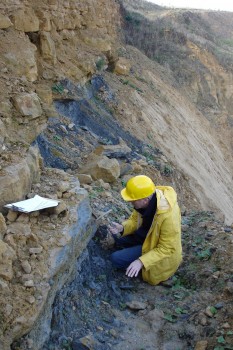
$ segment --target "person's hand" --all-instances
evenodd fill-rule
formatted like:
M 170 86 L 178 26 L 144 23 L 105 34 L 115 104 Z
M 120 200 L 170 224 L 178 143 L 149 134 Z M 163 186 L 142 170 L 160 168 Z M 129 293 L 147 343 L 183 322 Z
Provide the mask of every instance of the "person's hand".
M 114 235 L 116 235 L 122 232 L 124 228 L 123 225 L 115 222 L 112 222 L 112 223 L 108 225 L 108 228 L 110 232 Z
M 143 265 L 143 264 L 140 259 L 136 259 L 138 260 L 133 261 L 128 267 L 126 270 L 126 275 L 129 277 L 135 277 L 133 276 L 137 277 L 140 270 L 142 269 Z

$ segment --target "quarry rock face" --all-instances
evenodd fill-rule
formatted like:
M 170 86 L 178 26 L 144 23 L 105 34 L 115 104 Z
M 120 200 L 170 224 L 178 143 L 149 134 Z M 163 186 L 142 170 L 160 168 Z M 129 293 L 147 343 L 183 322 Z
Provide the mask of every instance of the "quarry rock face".
M 40 349 L 43 343 L 49 336 L 53 303 L 56 294 L 68 280 L 76 261 L 80 257 L 92 235 L 94 228 L 87 192 L 80 185 L 76 177 L 62 171 L 45 167 L 37 147 L 33 146 L 46 128 L 49 119 L 53 121 L 61 118 L 59 127 L 49 130 L 57 145 L 49 156 L 57 160 L 69 132 L 80 132 L 78 116 L 71 124 L 53 108 L 53 101 L 61 99 L 66 103 L 74 99 L 73 94 L 60 83 L 65 80 L 75 87 L 79 99 L 80 88 L 85 89 L 94 74 L 105 74 L 117 96 L 115 100 L 112 95 L 103 89 L 98 96 L 88 95 L 94 105 L 102 95 L 101 103 L 106 102 L 109 111 L 124 130 L 152 147 L 160 147 L 169 159 L 186 174 L 186 178 L 190 180 L 182 200 L 189 200 L 195 195 L 198 200 L 197 207 L 208 209 L 216 208 L 225 215 L 227 224 L 232 224 L 232 184 L 231 149 L 224 139 L 230 139 L 232 118 L 232 74 L 224 71 L 211 56 L 194 45 L 188 46 L 197 60 L 199 57 L 208 69 L 199 80 L 194 80 L 189 92 L 193 99 L 189 101 L 183 90 L 176 91 L 174 82 L 158 64 L 154 65 L 136 51 L 119 50 L 118 36 L 120 19 L 119 6 L 115 0 L 78 0 L 74 1 L 48 0 L 0 0 L 1 9 L 0 22 L 0 208 L 0 288 L 0 309 L 3 314 L 4 326 L 0 330 L 0 349 L 9 350 L 15 340 L 28 333 L 34 339 L 33 350 Z M 131 145 L 126 144 L 100 146 L 93 152 L 99 142 L 96 138 L 87 157 L 82 159 L 73 169 L 76 152 L 75 144 L 69 138 L 69 148 L 75 155 L 70 158 L 70 172 L 74 172 L 87 189 L 95 191 L 93 180 L 102 180 L 108 183 L 116 183 L 120 175 L 132 176 L 136 173 L 146 172 L 152 154 L 146 153 L 144 161 L 138 162 L 138 149 L 134 150 L 135 161 L 119 164 L 118 158 L 128 158 L 132 152 Z M 59 204 L 55 209 L 44 212 L 36 211 L 30 214 L 8 211 L 3 206 L 7 204 L 32 197 L 36 194 L 59 200 Z M 211 119 L 208 105 L 209 121 L 192 103 L 197 103 L 201 93 L 211 96 L 211 100 L 219 104 L 218 116 Z M 166 163 L 164 167 L 167 178 L 159 176 L 160 163 L 152 172 L 156 180 L 168 181 L 172 171 Z M 100 181 L 98 186 L 104 188 L 103 195 L 110 205 L 113 197 L 107 184 Z M 175 181 L 178 191 L 183 191 L 184 177 Z M 81 138 L 76 144 L 85 150 L 86 145 Z M 232 294 L 232 282 L 227 283 L 226 292 Z M 42 141 L 43 151 L 48 153 L 47 143 Z M 214 118 L 218 120 L 213 129 L 211 123 Z M 102 105 L 98 104 L 98 113 L 102 114 Z M 225 131 L 220 139 L 217 130 Z M 109 64 L 113 73 L 105 72 Z M 101 217 L 107 213 L 98 212 L 96 217 Z M 154 312 L 151 323 L 158 316 Z

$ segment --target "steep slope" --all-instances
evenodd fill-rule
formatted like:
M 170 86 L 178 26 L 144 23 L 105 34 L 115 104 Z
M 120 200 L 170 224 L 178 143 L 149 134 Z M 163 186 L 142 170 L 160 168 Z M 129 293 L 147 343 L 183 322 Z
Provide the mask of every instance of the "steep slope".
M 231 46 L 226 45 L 232 35 L 232 14 L 224 14 L 179 10 L 170 10 L 146 5 L 143 10 L 143 1 L 129 1 L 122 1 L 122 11 L 123 15 L 126 41 L 137 47 L 153 60 L 160 64 L 153 64 L 148 60 L 144 60 L 143 56 L 138 57 L 137 65 L 144 71 L 143 77 L 146 82 L 154 84 L 157 90 L 157 96 L 148 90 L 139 97 L 134 96 L 134 103 L 138 103 L 145 117 L 144 124 L 155 125 L 155 129 L 162 134 L 156 139 L 160 147 L 167 150 L 166 155 L 172 156 L 183 170 L 191 177 L 192 187 L 199 198 L 200 204 L 207 208 L 211 208 L 214 204 L 225 214 L 227 223 L 232 223 L 232 173 L 233 169 L 232 150 L 233 129 L 232 124 L 232 89 L 233 73 L 232 68 L 233 58 Z M 224 36 L 229 29 L 228 35 L 225 39 L 225 45 L 223 45 Z M 134 52 L 129 57 L 139 56 Z M 219 21 L 223 25 L 220 31 Z

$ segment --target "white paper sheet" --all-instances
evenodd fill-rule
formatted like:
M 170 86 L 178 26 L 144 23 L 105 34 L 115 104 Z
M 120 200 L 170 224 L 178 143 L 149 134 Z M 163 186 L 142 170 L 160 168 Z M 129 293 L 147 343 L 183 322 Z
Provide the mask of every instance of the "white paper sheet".
M 19 211 L 21 212 L 28 213 L 39 210 L 43 209 L 57 206 L 59 203 L 59 201 L 42 197 L 38 195 L 35 195 L 33 198 L 18 202 L 5 205 L 5 207 L 10 209 L 14 211 Z

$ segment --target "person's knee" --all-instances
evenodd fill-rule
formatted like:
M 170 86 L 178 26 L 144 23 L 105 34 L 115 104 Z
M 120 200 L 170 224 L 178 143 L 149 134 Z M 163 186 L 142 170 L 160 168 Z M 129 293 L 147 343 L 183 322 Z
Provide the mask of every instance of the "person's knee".
M 110 257 L 110 259 L 113 265 L 117 267 L 119 266 L 119 262 L 118 251 L 117 251 L 113 253 L 112 253 Z

